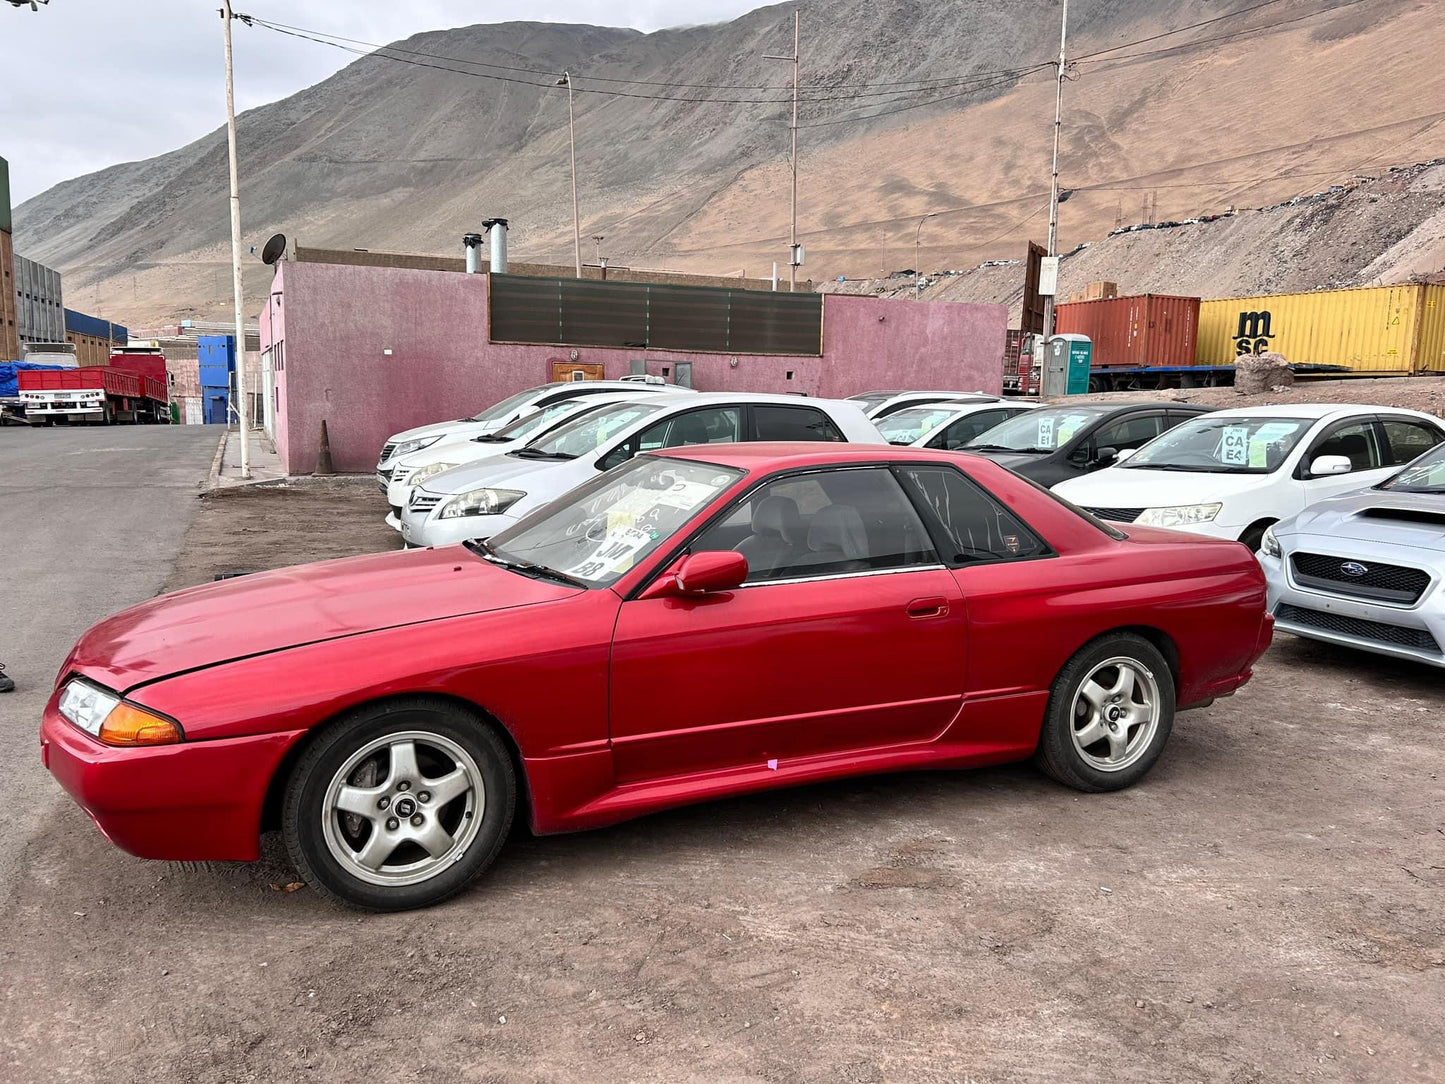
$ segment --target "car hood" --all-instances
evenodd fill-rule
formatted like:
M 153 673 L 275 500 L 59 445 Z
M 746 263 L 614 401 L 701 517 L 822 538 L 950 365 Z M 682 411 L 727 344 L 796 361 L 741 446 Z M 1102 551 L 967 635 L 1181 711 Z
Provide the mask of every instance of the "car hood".
M 315 563 L 237 577 L 157 597 L 116 614 L 92 626 L 78 641 L 59 676 L 76 670 L 122 693 L 158 679 L 232 660 L 376 630 L 463 615 L 540 604 L 579 593 L 577 588 L 522 576 L 486 562 L 460 546 L 403 551 Z
M 457 434 L 456 439 L 474 436 L 496 427 L 493 423 L 477 422 L 467 419 L 459 420 L 455 419 L 428 424 L 403 431 L 388 438 L 387 443 L 400 443 L 411 440 L 437 436 L 446 437 L 450 434 Z
M 455 438 L 444 437 L 437 443 L 401 457 L 395 461 L 395 469 L 415 470 L 441 462 L 450 462 L 454 464 L 470 464 L 479 460 L 502 454 L 521 445 L 522 441 L 492 442 L 476 442 L 469 436 Z
M 1082 507 L 1133 508 L 1149 508 L 1222 502 L 1277 480 L 1277 475 L 1210 474 L 1122 467 L 1109 467 L 1091 474 L 1062 482 L 1054 489 L 1060 496 Z
M 1381 545 L 1398 545 L 1440 552 L 1445 549 L 1445 495 L 1410 494 L 1367 488 L 1316 503 L 1291 519 L 1276 526 L 1275 535 L 1294 538 L 1307 535 L 1327 538 L 1335 544 L 1348 540 Z
M 426 481 L 422 487 L 427 492 L 439 494 L 454 494 L 485 486 L 501 486 L 505 488 L 517 488 L 530 494 L 527 479 L 581 462 L 577 460 L 530 459 L 507 455 L 498 455 L 450 469 Z

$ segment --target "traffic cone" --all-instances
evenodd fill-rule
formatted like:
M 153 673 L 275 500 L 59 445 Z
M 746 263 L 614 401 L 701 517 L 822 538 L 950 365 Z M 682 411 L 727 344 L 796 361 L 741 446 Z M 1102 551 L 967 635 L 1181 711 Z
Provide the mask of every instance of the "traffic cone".
M 335 474 L 330 449 L 326 420 L 321 421 L 321 430 L 320 443 L 317 462 L 314 474 L 318 476 L 330 476 Z

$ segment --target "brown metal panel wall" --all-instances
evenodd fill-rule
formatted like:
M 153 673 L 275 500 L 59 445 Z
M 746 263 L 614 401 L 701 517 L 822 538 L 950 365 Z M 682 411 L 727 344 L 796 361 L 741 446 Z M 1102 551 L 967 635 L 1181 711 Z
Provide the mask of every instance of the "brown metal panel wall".
M 12 234 L 6 228 L 0 231 L 0 361 L 20 360 L 15 272 Z M 9 209 L 7 204 L 1 210 L 8 214 Z
M 1093 365 L 1100 368 L 1181 367 L 1195 365 L 1200 298 L 1148 294 L 1061 304 L 1056 309 L 1056 332 L 1087 335 L 1093 341 Z

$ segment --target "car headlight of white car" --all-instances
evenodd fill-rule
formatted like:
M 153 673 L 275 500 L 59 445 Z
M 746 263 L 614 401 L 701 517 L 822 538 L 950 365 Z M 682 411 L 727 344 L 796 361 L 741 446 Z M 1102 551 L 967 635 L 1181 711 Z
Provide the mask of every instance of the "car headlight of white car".
M 402 442 L 393 449 L 393 459 L 428 447 L 440 440 L 440 435 L 431 437 L 419 438 Z
M 398 471 L 398 475 L 393 476 L 394 481 L 403 481 L 414 486 L 418 486 L 447 470 L 459 465 L 452 462 L 440 462 L 421 467 L 409 476 L 404 475 L 402 471 Z
M 1212 521 L 1217 517 L 1222 508 L 1222 503 L 1214 503 L 1148 508 L 1134 521 L 1138 524 L 1146 526 L 1167 527 L 1185 526 Z
M 527 494 L 521 491 L 502 489 L 483 488 L 462 493 L 453 498 L 443 506 L 438 518 L 443 519 L 499 514 L 510 507 Z
M 1282 549 L 1272 526 L 1265 529 L 1261 539 L 1259 552 L 1266 557 L 1279 558 L 1282 554 Z

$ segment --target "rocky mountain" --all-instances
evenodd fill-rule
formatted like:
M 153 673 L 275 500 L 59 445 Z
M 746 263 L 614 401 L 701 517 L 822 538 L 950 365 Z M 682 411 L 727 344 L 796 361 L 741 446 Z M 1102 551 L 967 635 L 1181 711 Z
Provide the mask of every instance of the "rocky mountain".
M 516 259 L 570 263 L 572 242 L 566 92 L 550 73 L 573 72 L 584 257 L 591 258 L 595 234 L 613 264 L 763 275 L 787 258 L 789 66 L 762 56 L 790 51 L 795 6 L 802 16 L 799 225 L 813 279 L 877 274 L 919 262 L 925 267 L 959 267 L 1018 252 L 1024 239 L 1045 234 L 1058 7 L 1052 0 L 802 0 L 757 10 L 726 24 L 651 32 L 554 24 L 508 23 L 426 33 L 356 61 L 320 84 L 240 117 L 243 217 L 248 246 L 280 230 L 314 246 L 451 253 L 483 217 L 509 217 Z M 1441 20 L 1429 0 L 1073 0 L 1063 153 L 1062 248 L 1101 237 L 1118 224 L 1270 205 L 1386 166 L 1429 159 L 1445 147 Z M 72 302 L 139 322 L 187 316 L 224 316 L 230 307 L 224 130 L 157 158 L 115 167 L 58 185 L 16 209 L 17 248 L 64 271 Z M 248 262 L 247 291 L 263 297 L 268 269 Z M 1244 11 L 1178 35 L 1165 31 Z

